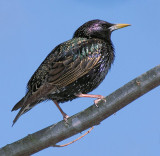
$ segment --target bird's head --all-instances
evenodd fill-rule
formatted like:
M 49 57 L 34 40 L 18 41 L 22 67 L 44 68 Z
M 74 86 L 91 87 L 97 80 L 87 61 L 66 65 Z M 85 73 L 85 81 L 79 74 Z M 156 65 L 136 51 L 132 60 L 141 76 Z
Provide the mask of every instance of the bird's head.
M 86 38 L 96 38 L 104 40 L 110 40 L 110 36 L 111 34 L 114 30 L 122 28 L 131 25 L 129 24 L 115 24 L 109 23 L 105 21 L 100 20 L 96 19 L 98 20 L 92 20 L 85 23 L 76 30 L 73 36 L 73 38 L 79 37 Z

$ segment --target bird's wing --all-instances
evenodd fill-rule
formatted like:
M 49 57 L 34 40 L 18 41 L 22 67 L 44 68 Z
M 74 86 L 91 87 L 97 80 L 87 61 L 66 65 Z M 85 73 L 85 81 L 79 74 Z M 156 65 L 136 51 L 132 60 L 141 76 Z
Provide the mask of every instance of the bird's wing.
M 56 92 L 57 90 L 70 84 L 79 78 L 86 74 L 93 68 L 99 64 L 100 59 L 102 56 L 100 52 L 102 50 L 104 42 L 96 39 L 90 39 L 90 40 L 78 38 L 77 39 L 73 39 L 63 43 L 56 47 L 47 57 L 36 71 L 31 78 L 28 83 L 28 90 L 27 94 L 28 95 L 23 98 L 23 104 L 21 101 L 11 110 L 16 110 L 20 108 L 21 108 L 14 120 L 13 124 L 17 121 L 20 116 L 29 110 L 39 102 L 46 98 L 49 93 L 54 91 Z
M 30 80 L 28 84 L 28 88 L 30 91 L 30 89 L 34 92 L 35 92 L 44 84 L 51 84 L 57 88 L 65 87 L 66 86 L 73 82 L 87 73 L 95 66 L 97 65 L 101 57 L 101 53 L 100 52 L 102 48 L 102 43 L 103 41 L 95 39 L 88 39 L 90 40 L 80 38 L 76 38 L 63 43 L 58 46 L 50 53 L 37 70 Z

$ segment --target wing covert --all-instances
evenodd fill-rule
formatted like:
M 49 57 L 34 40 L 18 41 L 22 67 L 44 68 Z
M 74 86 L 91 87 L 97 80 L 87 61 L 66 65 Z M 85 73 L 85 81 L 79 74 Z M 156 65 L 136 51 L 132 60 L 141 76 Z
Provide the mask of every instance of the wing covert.
M 76 80 L 89 72 L 94 66 L 98 65 L 99 62 L 101 57 L 101 53 L 100 52 L 102 48 L 103 43 L 104 42 L 96 39 L 94 39 L 76 38 L 63 43 L 56 47 L 46 58 L 39 67 L 32 77 L 28 83 L 28 87 L 29 91 L 30 89 L 34 92 L 38 90 L 44 83 L 48 83 L 56 86 L 59 88 L 63 87 L 68 85 Z

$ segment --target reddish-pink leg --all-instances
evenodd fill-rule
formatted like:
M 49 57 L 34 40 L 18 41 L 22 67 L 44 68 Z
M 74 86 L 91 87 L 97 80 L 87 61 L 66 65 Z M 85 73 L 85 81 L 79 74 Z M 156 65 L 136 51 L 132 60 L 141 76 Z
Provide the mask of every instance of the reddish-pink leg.
M 107 101 L 103 98 L 105 97 L 101 95 L 96 95 L 88 94 L 84 94 L 80 93 L 82 94 L 75 95 L 79 97 L 85 97 L 96 98 L 98 99 L 94 100 L 94 104 L 95 104 L 97 108 L 99 106 L 97 105 L 100 100 L 102 100 Z
M 65 121 L 66 123 L 67 121 L 67 120 L 69 117 L 61 108 L 56 100 L 52 100 L 55 104 L 61 113 L 63 117 L 63 118 Z

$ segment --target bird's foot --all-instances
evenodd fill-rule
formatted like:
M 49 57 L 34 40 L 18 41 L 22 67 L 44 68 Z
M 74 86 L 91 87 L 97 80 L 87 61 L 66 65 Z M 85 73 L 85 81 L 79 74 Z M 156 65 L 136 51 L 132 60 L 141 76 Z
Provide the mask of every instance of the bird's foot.
M 59 105 L 59 103 L 55 100 L 52 101 L 54 102 L 61 113 L 66 124 L 67 123 L 68 125 L 68 120 L 67 120 L 69 117 L 61 108 Z
M 96 98 L 98 99 L 94 100 L 94 105 L 95 103 L 96 107 L 98 107 L 98 103 L 100 100 L 104 100 L 106 103 L 106 100 L 104 96 L 100 95 L 84 94 L 80 93 L 82 94 L 78 94 L 75 96 L 81 97 L 85 97 Z
M 98 107 L 100 107 L 98 105 L 99 101 L 104 100 L 102 101 L 106 102 L 106 100 L 104 96 L 100 95 L 98 95 L 99 97 L 95 100 L 94 101 L 95 106 Z
M 68 120 L 69 116 L 65 113 L 63 113 L 63 121 L 64 119 L 65 123 L 68 123 Z

